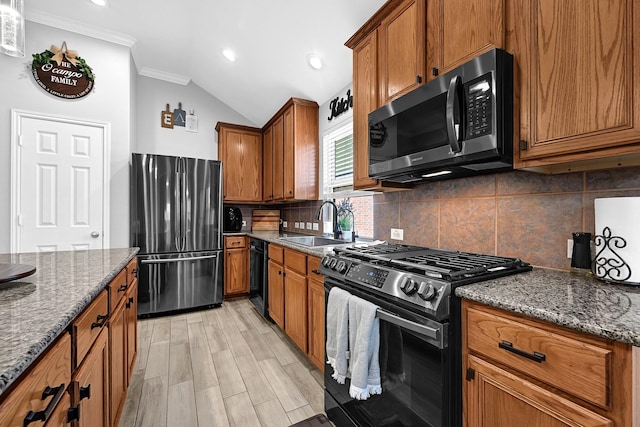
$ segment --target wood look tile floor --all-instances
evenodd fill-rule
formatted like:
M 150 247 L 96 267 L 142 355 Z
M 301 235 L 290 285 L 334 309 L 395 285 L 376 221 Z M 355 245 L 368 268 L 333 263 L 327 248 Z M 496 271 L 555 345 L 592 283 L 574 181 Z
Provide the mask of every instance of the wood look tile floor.
M 278 327 L 260 316 L 248 299 L 226 302 L 219 308 L 166 317 L 138 321 L 138 355 L 119 426 L 130 427 L 287 426 L 324 412 L 323 375 Z

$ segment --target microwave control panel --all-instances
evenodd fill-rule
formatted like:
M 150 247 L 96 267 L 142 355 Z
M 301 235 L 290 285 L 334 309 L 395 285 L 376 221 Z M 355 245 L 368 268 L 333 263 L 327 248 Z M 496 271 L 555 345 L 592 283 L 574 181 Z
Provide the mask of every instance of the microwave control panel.
M 492 101 L 493 93 L 491 85 L 492 81 L 490 72 L 481 77 L 469 82 L 464 85 L 467 105 L 467 116 L 466 139 L 470 139 L 491 134 L 492 130 Z

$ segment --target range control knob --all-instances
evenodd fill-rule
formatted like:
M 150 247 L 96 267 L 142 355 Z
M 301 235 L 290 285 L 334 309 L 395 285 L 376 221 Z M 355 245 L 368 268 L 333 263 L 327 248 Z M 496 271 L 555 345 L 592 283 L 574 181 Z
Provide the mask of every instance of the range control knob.
M 336 266 L 338 262 L 337 259 L 333 258 L 332 258 L 330 262 L 329 267 L 334 270 L 336 269 Z
M 328 267 L 331 261 L 331 257 L 327 256 L 324 256 L 322 260 L 322 264 L 324 267 Z
M 343 261 L 339 261 L 337 264 L 336 269 L 341 274 L 346 272 L 347 268 L 347 264 Z
M 414 279 L 408 278 L 401 283 L 400 287 L 403 291 L 405 294 L 410 295 L 416 291 L 417 289 L 417 284 Z
M 418 290 L 418 294 L 423 300 L 428 301 L 433 300 L 437 294 L 437 291 L 435 287 L 431 284 L 427 284 L 426 282 L 422 282 Z

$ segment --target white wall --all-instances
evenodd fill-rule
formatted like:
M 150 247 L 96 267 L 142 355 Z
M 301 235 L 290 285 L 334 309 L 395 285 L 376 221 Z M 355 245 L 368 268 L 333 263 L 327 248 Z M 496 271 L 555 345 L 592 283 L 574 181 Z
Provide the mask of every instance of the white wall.
M 347 120 L 353 119 L 353 112 L 352 108 L 338 116 L 328 120 L 331 115 L 330 102 L 337 97 L 341 99 L 346 98 L 346 94 L 348 90 L 353 94 L 352 84 L 350 84 L 340 91 L 324 103 L 319 108 L 319 125 L 320 141 L 322 141 L 322 135 L 331 129 L 338 126 Z
M 216 123 L 220 121 L 251 126 L 256 125 L 235 111 L 191 82 L 185 86 L 139 75 L 137 81 L 136 99 L 137 133 L 134 152 L 212 159 L 218 159 Z M 161 127 L 161 112 L 165 110 L 166 104 L 170 103 L 170 112 L 177 108 L 179 101 L 187 114 L 192 108 L 198 119 L 198 133 L 187 132 L 184 127 L 165 128 Z
M 10 179 L 12 166 L 10 162 L 11 108 L 52 115 L 71 117 L 91 121 L 107 122 L 111 124 L 111 150 L 110 241 L 111 247 L 127 247 L 129 242 L 128 197 L 130 142 L 131 131 L 130 127 L 131 113 L 130 95 L 131 91 L 130 73 L 131 65 L 129 48 L 28 21 L 26 27 L 25 58 L 15 58 L 0 54 L 0 253 L 10 252 Z M 49 95 L 35 83 L 30 71 L 31 55 L 49 49 L 52 44 L 60 46 L 65 40 L 69 49 L 77 51 L 93 69 L 96 76 L 94 91 L 80 100 L 66 100 Z

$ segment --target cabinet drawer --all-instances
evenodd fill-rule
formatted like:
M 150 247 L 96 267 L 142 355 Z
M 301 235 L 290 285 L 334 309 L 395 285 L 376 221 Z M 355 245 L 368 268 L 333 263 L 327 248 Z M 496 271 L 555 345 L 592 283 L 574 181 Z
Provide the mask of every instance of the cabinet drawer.
M 315 273 L 319 271 L 320 263 L 321 262 L 320 258 L 315 257 L 311 256 L 307 256 L 307 264 L 308 278 L 322 282 L 324 281 L 324 275 Z
M 485 312 L 469 307 L 465 312 L 465 320 L 467 331 L 467 345 L 470 350 L 477 352 L 566 392 L 604 408 L 609 407 L 611 402 L 609 394 L 610 386 L 612 350 L 599 347 L 591 343 L 550 331 L 542 327 L 537 327 L 534 321 L 522 322 L 502 316 L 497 312 Z
M 77 353 L 76 362 L 76 366 L 80 365 L 86 354 L 97 337 L 108 318 L 108 301 L 106 289 L 104 290 L 96 298 L 83 312 L 79 317 L 74 320 L 72 329 L 75 336 Z
M 110 283 L 107 288 L 109 293 L 109 313 L 113 312 L 124 296 L 128 286 L 127 271 L 126 269 L 123 269 Z
M 292 250 L 286 249 L 284 251 L 284 256 L 285 260 L 284 263 L 287 268 L 306 276 L 307 272 L 307 256 L 300 252 Z
M 137 257 L 135 257 L 127 264 L 126 268 L 127 276 L 127 283 L 129 287 L 133 281 L 137 278 L 138 272 L 137 261 Z
M 284 248 L 273 244 L 269 244 L 269 259 L 273 260 L 275 262 L 280 264 L 284 264 Z
M 65 333 L 41 358 L 0 404 L 0 426 L 23 426 L 25 419 L 31 411 L 35 413 L 49 409 L 53 410 L 58 402 L 68 397 L 66 391 L 71 379 L 71 339 L 69 334 Z M 30 423 L 28 427 L 42 426 L 45 422 L 40 421 Z
M 232 237 L 225 237 L 225 245 L 226 249 L 246 248 L 246 240 L 245 236 L 234 236 Z

